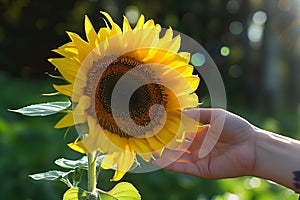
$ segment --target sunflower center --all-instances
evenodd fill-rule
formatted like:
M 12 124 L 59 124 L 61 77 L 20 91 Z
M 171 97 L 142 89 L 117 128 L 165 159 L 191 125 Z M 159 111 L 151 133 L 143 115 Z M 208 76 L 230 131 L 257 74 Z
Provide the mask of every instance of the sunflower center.
M 155 126 L 160 125 L 160 120 L 163 116 L 166 104 L 167 95 L 164 86 L 159 84 L 159 78 L 155 76 L 153 71 L 135 59 L 130 57 L 120 57 L 109 65 L 102 74 L 96 88 L 95 97 L 95 109 L 97 118 L 101 127 L 110 131 L 111 133 L 116 134 L 122 137 L 140 137 L 145 136 L 147 132 L 152 131 Z M 119 81 L 122 81 L 122 90 L 116 90 Z M 129 94 L 127 93 L 132 93 L 128 101 L 124 100 Z M 132 92 L 130 92 L 132 88 L 137 88 Z M 136 124 L 132 126 L 131 120 Z M 156 105 L 162 105 L 157 107 Z M 152 115 L 150 115 L 150 109 Z

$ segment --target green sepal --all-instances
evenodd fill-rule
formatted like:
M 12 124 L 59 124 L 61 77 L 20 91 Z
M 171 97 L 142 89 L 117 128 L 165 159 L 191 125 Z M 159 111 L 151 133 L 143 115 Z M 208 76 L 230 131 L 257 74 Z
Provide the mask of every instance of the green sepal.
M 54 96 L 62 94 L 59 92 L 53 92 L 51 93 L 46 93 L 40 95 L 42 96 Z
M 45 74 L 46 74 L 50 77 L 55 79 L 66 80 L 63 76 L 59 76 L 50 74 L 51 73 L 46 72 Z

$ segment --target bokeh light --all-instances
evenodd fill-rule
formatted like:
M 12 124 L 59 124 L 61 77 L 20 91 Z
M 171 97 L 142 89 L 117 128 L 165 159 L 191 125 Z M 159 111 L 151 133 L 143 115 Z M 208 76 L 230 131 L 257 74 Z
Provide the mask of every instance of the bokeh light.
M 222 48 L 221 46 L 220 53 L 222 56 L 228 56 L 230 54 L 230 50 L 229 47 L 225 46 L 223 46 Z
M 232 14 L 237 13 L 240 9 L 240 4 L 238 0 L 229 0 L 226 5 L 226 8 L 228 12 Z
M 258 12 L 255 12 L 252 18 L 254 23 L 257 24 L 261 25 L 265 23 L 267 20 L 267 14 L 265 12 L 261 11 L 256 11 Z
M 198 67 L 202 66 L 205 62 L 205 56 L 201 53 L 198 52 L 198 53 L 193 54 L 191 58 L 191 64 L 197 67 Z
M 252 178 L 249 178 L 245 180 L 243 185 L 246 189 L 250 189 L 259 188 L 261 185 L 261 180 L 259 178 L 255 177 L 250 177 Z
M 234 78 L 239 78 L 242 74 L 242 70 L 240 66 L 236 64 L 231 66 L 230 65 L 228 72 L 229 75 Z
M 129 6 L 125 9 L 125 15 L 127 18 L 130 24 L 135 24 L 138 19 L 140 14 L 138 8 L 135 6 L 131 6 L 133 5 Z
M 255 177 L 252 177 L 251 179 L 250 177 L 249 184 L 252 188 L 256 188 L 260 187 L 261 183 L 260 179 Z
M 250 45 L 251 43 L 252 47 L 259 47 L 261 44 L 265 27 L 265 23 L 267 22 L 267 14 L 263 11 L 258 11 L 254 13 L 252 17 L 252 21 L 248 29 L 247 34 L 249 41 L 250 39 Z
M 235 35 L 241 34 L 243 30 L 243 26 L 241 22 L 237 21 L 234 21 L 230 23 L 229 28 L 230 32 Z
M 252 24 L 248 29 L 247 35 L 249 39 L 252 43 L 258 43 L 262 40 L 263 34 L 263 27 L 259 25 L 256 24 Z
M 178 21 L 178 16 L 173 14 L 170 14 L 166 16 L 165 20 L 165 24 L 169 24 L 167 25 L 173 27 L 176 26 L 177 26 L 179 19 Z
M 278 3 L 278 5 L 279 9 L 286 12 L 290 10 L 292 6 L 291 1 L 289 0 L 279 0 Z

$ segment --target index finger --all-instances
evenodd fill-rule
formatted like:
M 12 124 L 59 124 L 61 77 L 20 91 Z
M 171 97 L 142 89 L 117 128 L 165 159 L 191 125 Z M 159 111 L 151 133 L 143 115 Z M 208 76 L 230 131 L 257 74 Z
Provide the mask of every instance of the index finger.
M 201 122 L 210 123 L 211 121 L 211 116 L 213 111 L 214 113 L 215 109 L 209 108 L 192 108 L 194 109 L 190 109 L 182 111 L 182 113 L 188 116 L 197 121 Z

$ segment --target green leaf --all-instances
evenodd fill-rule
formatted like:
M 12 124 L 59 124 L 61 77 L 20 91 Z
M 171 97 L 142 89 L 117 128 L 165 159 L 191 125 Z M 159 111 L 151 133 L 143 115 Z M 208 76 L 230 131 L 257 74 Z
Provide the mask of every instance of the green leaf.
M 59 166 L 63 168 L 70 169 L 82 168 L 83 169 L 88 169 L 88 160 L 87 156 L 83 156 L 82 158 L 77 160 L 73 160 L 62 158 L 57 159 L 54 163 Z M 96 160 L 97 164 L 97 166 L 100 166 L 103 160 L 106 155 L 99 155 Z M 139 164 L 136 160 L 131 167 L 129 171 L 130 171 L 136 168 Z M 113 166 L 112 169 L 115 170 L 118 168 L 115 166 Z
M 51 115 L 66 109 L 67 108 L 71 106 L 71 102 L 69 101 L 67 102 L 52 102 L 37 104 L 32 105 L 28 106 L 15 110 L 10 110 L 9 108 L 9 111 L 20 113 L 27 116 L 46 116 Z
M 70 173 L 74 172 L 73 170 L 66 172 L 59 171 L 53 170 L 55 171 L 49 171 L 44 173 L 40 173 L 31 175 L 28 176 L 35 180 L 49 180 L 51 181 L 56 180 L 60 180 L 60 179 L 65 177 L 69 175 Z
M 87 156 L 83 156 L 81 159 L 75 160 L 71 160 L 63 158 L 60 158 L 55 161 L 55 164 L 61 167 L 69 169 L 83 168 L 86 169 L 88 168 L 88 160 Z M 98 156 L 96 161 L 98 166 L 99 165 L 100 165 L 105 155 L 101 155 L 99 156 Z
M 140 200 L 141 198 L 141 197 L 138 191 L 131 183 L 126 182 L 122 182 L 118 184 L 113 188 L 113 189 L 106 193 L 100 192 L 99 190 L 99 193 L 101 200 Z
M 81 159 L 75 160 L 71 160 L 63 158 L 58 158 L 60 159 L 55 160 L 55 164 L 63 168 L 72 169 L 78 168 L 82 168 L 87 169 L 88 167 L 88 161 L 87 156 L 83 156 Z
M 77 187 L 73 187 L 71 188 L 65 192 L 63 196 L 63 200 L 88 200 L 89 198 L 89 194 L 84 190 L 80 188 Z
M 104 193 L 99 192 L 100 198 L 102 200 L 118 200 L 118 199 L 114 197 L 109 195 L 110 194 Z
M 83 172 L 83 169 L 81 168 L 76 168 L 74 171 L 73 178 L 73 182 L 74 186 L 76 186 L 80 183 Z

